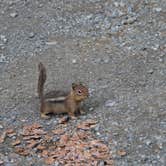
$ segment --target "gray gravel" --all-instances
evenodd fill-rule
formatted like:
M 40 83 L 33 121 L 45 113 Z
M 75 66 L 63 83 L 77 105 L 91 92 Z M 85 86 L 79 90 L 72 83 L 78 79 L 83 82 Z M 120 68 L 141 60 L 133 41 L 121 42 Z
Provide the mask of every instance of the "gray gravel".
M 48 70 L 48 79 L 46 85 L 47 90 L 54 88 L 61 89 L 69 89 L 72 82 L 80 80 L 88 85 L 92 95 L 86 103 L 88 114 L 78 117 L 78 121 L 84 119 L 91 118 L 95 118 L 99 120 L 99 124 L 94 131 L 96 135 L 107 143 L 111 145 L 115 165 L 124 166 L 132 165 L 159 166 L 164 166 L 166 162 L 166 51 L 166 38 L 165 34 L 166 28 L 166 5 L 165 0 L 142 0 L 144 1 L 130 0 L 85 0 L 51 0 L 47 1 L 41 0 L 1 0 L 0 3 L 0 98 L 0 131 L 9 127 L 19 127 L 27 123 L 38 122 L 48 127 L 53 127 L 57 124 L 58 116 L 52 117 L 51 121 L 44 121 L 39 118 L 38 101 L 36 94 L 37 75 L 38 77 L 37 66 L 38 62 L 42 61 L 46 66 Z M 30 161 L 33 158 L 20 158 L 11 152 L 11 148 L 6 143 L 4 147 L 0 145 L 0 158 L 4 159 L 7 166 L 11 166 Z M 122 156 L 117 155 L 120 149 L 126 150 L 126 155 Z M 33 160 L 36 165 L 41 165 L 41 161 L 34 157 Z

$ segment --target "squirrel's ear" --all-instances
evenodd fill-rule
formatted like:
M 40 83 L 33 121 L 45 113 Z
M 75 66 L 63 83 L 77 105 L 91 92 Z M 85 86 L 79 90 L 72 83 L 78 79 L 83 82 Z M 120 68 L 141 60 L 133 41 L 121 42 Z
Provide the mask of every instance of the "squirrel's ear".
M 76 83 L 72 83 L 72 89 L 74 90 L 76 88 L 77 84 Z

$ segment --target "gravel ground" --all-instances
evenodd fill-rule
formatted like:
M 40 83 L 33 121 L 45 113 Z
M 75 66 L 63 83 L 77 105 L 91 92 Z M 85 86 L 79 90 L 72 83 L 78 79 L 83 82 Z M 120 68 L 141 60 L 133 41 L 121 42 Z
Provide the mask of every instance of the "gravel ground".
M 45 88 L 47 90 L 55 88 L 60 89 L 69 89 L 72 82 L 77 81 L 82 81 L 87 84 L 91 92 L 91 97 L 85 102 L 88 111 L 86 115 L 78 117 L 78 121 L 90 118 L 98 119 L 99 123 L 95 130 L 96 136 L 111 145 L 112 154 L 115 165 L 122 166 L 134 165 L 153 166 L 164 166 L 166 162 L 166 56 L 166 5 L 165 0 L 117 0 L 50 0 L 46 1 L 42 0 L 0 0 L 0 99 L 0 130 L 12 127 L 20 128 L 23 124 L 37 122 L 44 125 L 47 128 L 53 128 L 57 123 L 59 116 L 53 116 L 51 120 L 43 120 L 39 118 L 38 101 L 36 91 L 37 79 L 38 75 L 37 66 L 38 62 L 43 62 L 47 68 L 48 72 L 48 79 Z M 0 157 L 5 159 L 6 166 L 20 165 L 13 163 L 11 149 L 7 143 L 0 149 Z M 27 164 L 30 159 L 25 157 L 21 161 Z M 34 155 L 35 165 L 41 165 Z M 121 150 L 125 152 L 122 156 L 117 153 Z

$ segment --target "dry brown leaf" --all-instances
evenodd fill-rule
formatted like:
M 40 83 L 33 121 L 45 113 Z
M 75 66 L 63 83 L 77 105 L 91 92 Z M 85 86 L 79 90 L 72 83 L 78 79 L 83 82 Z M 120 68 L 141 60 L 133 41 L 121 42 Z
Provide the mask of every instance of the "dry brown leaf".
M 90 120 L 85 120 L 87 121 L 83 122 L 77 126 L 78 129 L 89 130 L 91 128 L 95 127 L 95 126 L 97 122 L 97 121 L 89 119 Z
M 69 117 L 67 116 L 64 117 L 59 120 L 59 124 L 63 124 L 69 121 Z
M 5 141 L 6 135 L 6 131 L 4 131 L 0 136 L 0 143 L 3 143 Z
M 16 135 L 15 131 L 12 129 L 8 129 L 7 128 L 6 133 L 8 137 L 12 137 Z
M 93 125 L 97 123 L 97 121 L 95 120 L 89 119 L 84 122 L 90 125 Z
M 120 156 L 126 156 L 126 154 L 127 154 L 125 150 L 121 149 L 117 151 L 117 154 Z
M 35 123 L 31 125 L 33 126 L 31 127 L 38 129 L 36 128 L 41 128 L 43 126 L 39 125 L 41 124 Z
M 38 145 L 36 148 L 39 150 L 43 150 L 47 148 L 46 147 L 42 145 Z
M 80 124 L 76 127 L 79 129 L 88 130 L 90 129 L 90 126 L 86 124 Z
M 15 149 L 15 153 L 19 154 L 20 155 L 26 156 L 30 154 L 29 151 L 22 147 L 18 147 L 16 148 Z
M 23 130 L 24 129 L 33 130 L 33 129 L 37 129 L 41 128 L 41 125 L 36 123 L 33 124 L 24 126 Z
M 106 145 L 99 140 L 92 140 L 90 143 L 91 145 L 97 148 L 98 148 L 99 151 L 103 152 L 104 151 L 108 151 L 109 149 Z
M 49 153 L 47 150 L 43 150 L 41 154 L 42 157 L 47 157 Z
M 53 138 L 53 137 L 47 134 L 47 135 L 44 136 L 45 140 L 48 142 L 50 142 Z
M 86 156 L 84 156 L 84 154 L 79 152 L 78 155 L 78 157 L 77 157 L 79 161 L 84 161 Z
M 89 133 L 84 131 L 77 131 L 77 133 L 76 133 L 80 140 L 81 139 L 82 140 L 83 139 L 87 139 L 89 135 Z
M 36 139 L 40 139 L 42 137 L 39 135 L 33 135 L 29 136 L 24 136 L 23 139 L 24 140 Z
M 28 140 L 28 145 L 26 147 L 31 149 L 32 148 L 33 148 L 39 144 L 39 142 L 34 140 L 30 140 L 29 142 Z
M 47 133 L 42 129 L 34 129 L 33 132 L 33 134 L 36 134 L 43 135 Z
M 47 133 L 41 129 L 33 129 L 35 130 L 28 131 L 24 131 L 24 135 L 23 133 L 24 136 L 37 135 L 43 135 Z
M 67 154 L 67 151 L 64 149 L 59 152 L 60 156 L 60 158 L 64 158 Z M 71 151 L 70 154 L 72 153 Z M 69 153 L 68 152 L 68 154 L 69 154 Z
M 17 136 L 16 135 L 16 133 L 12 133 L 10 134 L 6 135 L 9 137 Z
M 108 154 L 103 154 L 97 151 L 93 153 L 92 152 L 92 156 L 97 159 L 107 159 L 108 158 Z
M 56 145 L 50 145 L 49 148 L 49 150 L 53 151 L 54 153 L 57 147 Z
M 22 142 L 18 139 L 17 139 L 10 144 L 13 146 L 15 146 L 20 144 Z
M 49 156 L 56 157 L 60 156 L 59 155 L 60 150 L 55 149 L 55 147 L 51 149 L 53 151 L 50 151 Z M 49 148 L 49 150 L 50 150 L 50 149 Z
M 65 144 L 63 145 L 67 144 L 67 143 L 69 139 L 69 135 L 67 134 L 65 134 L 61 136 L 60 139 L 60 144 Z
M 77 128 L 84 130 L 73 130 L 69 129 L 69 131 L 65 131 L 65 124 L 58 126 L 59 128 L 46 133 L 39 124 L 35 124 L 24 126 L 23 131 L 23 135 L 22 139 L 27 143 L 27 147 L 15 147 L 15 151 L 20 155 L 26 156 L 30 154 L 30 150 L 33 150 L 34 146 L 38 150 L 34 152 L 42 157 L 47 165 L 54 164 L 55 161 L 63 165 L 71 165 L 80 166 L 85 165 L 89 166 L 92 165 L 97 166 L 99 160 L 104 160 L 107 165 L 112 165 L 113 161 L 109 152 L 109 147 L 105 144 L 99 140 L 95 140 L 92 135 L 90 129 L 96 125 L 97 121 L 89 119 L 79 124 Z M 58 135 L 59 141 L 53 141 L 52 135 L 54 134 Z M 13 146 L 20 144 L 22 140 L 16 140 L 12 142 Z M 15 133 L 14 130 L 9 129 L 8 134 L 12 134 Z M 60 123 L 64 123 L 66 122 L 64 118 L 61 118 L 62 122 Z M 70 135 L 67 133 L 72 133 Z M 0 140 L 1 138 L 3 136 L 0 136 Z
M 45 164 L 50 165 L 54 163 L 55 161 L 56 160 L 52 157 L 47 157 L 49 158 L 45 158 Z
M 6 134 L 10 134 L 14 133 L 14 130 L 12 129 L 7 129 L 6 132 Z
M 86 159 L 91 158 L 91 153 L 87 151 L 84 151 L 84 155 L 85 159 L 88 158 Z
M 45 134 L 45 133 L 41 128 L 40 130 L 41 126 L 39 124 L 33 123 L 35 124 L 25 126 L 23 127 L 23 131 L 22 135 L 28 136 L 27 135 L 41 134 Z
M 65 131 L 62 129 L 56 129 L 51 131 L 53 132 L 51 133 L 58 135 L 60 135 L 64 133 Z
M 80 139 L 77 133 L 75 132 L 72 136 L 71 138 L 70 136 L 70 140 L 73 142 L 78 141 Z

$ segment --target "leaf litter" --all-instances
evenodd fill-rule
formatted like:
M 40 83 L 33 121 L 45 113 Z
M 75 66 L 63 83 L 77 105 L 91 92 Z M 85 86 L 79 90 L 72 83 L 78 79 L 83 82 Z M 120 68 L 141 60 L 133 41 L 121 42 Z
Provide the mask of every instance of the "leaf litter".
M 11 144 L 14 149 L 15 153 L 16 153 L 22 156 L 27 156 L 31 155 L 36 154 L 42 159 L 43 159 L 46 165 L 51 165 L 57 163 L 57 162 L 62 165 L 70 165 L 70 166 L 74 165 L 78 166 L 87 165 L 91 166 L 92 165 L 98 165 L 102 161 L 107 165 L 113 166 L 113 162 L 110 150 L 110 148 L 100 140 L 94 138 L 93 134 L 92 134 L 91 130 L 97 123 L 97 121 L 89 119 L 80 123 L 74 129 L 68 129 L 67 131 L 61 126 L 56 126 L 56 129 L 52 130 L 46 132 L 41 125 L 36 123 L 29 125 L 24 126 L 22 130 L 21 137 L 15 139 Z M 4 143 L 6 135 L 15 133 L 14 130 L 7 130 L 1 134 L 0 139 L 0 143 Z M 54 137 L 60 138 L 54 141 Z M 64 127 L 66 127 L 65 123 Z

